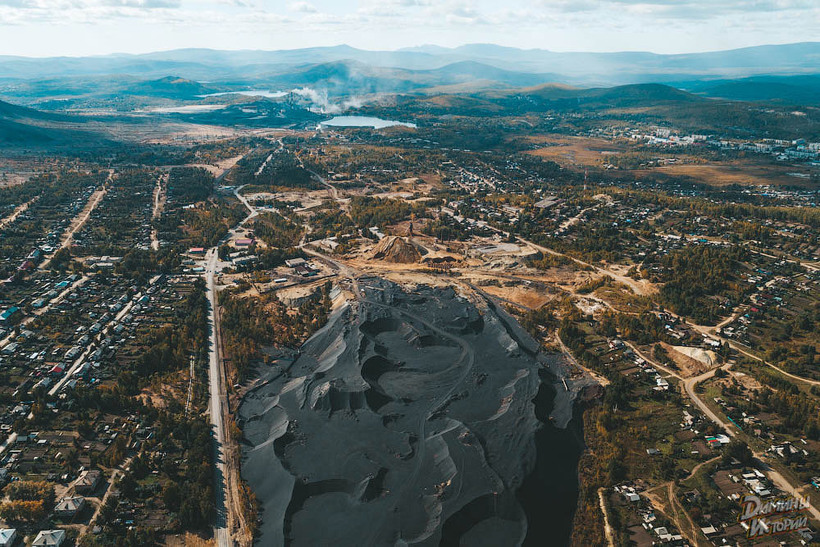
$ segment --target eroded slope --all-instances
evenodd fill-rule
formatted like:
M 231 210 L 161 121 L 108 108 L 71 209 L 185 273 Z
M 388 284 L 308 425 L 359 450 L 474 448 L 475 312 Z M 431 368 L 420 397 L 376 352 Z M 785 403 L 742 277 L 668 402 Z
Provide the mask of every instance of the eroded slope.
M 243 471 L 263 505 L 262 543 L 267 544 L 324 545 L 440 544 L 443 532 L 448 538 L 480 535 L 489 545 L 518 545 L 526 535 L 526 518 L 514 494 L 533 467 L 536 455 L 534 434 L 539 425 L 532 402 L 540 386 L 538 371 L 542 367 L 533 351 L 538 348 L 504 313 L 482 303 L 481 310 L 449 289 L 418 288 L 410 294 L 384 280 L 371 278 L 361 282 L 362 300 L 337 312 L 325 328 L 307 342 L 297 360 L 276 366 L 262 384 L 247 395 L 241 409 L 245 434 L 252 447 L 247 450 Z

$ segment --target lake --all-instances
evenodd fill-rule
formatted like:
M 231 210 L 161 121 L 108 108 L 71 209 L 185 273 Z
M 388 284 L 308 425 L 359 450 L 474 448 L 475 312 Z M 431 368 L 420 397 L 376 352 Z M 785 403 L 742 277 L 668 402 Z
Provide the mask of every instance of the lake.
M 324 121 L 319 124 L 319 128 L 328 127 L 370 127 L 375 129 L 379 129 L 396 126 L 400 126 L 416 128 L 416 124 L 383 119 L 374 117 L 360 116 L 337 116 L 329 120 Z

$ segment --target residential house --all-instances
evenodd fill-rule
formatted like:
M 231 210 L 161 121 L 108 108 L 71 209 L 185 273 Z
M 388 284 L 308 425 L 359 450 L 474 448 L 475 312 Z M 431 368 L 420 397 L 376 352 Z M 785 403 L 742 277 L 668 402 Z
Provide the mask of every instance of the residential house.
M 82 472 L 80 476 L 75 483 L 75 491 L 80 494 L 89 494 L 94 492 L 98 487 L 102 479 L 101 471 L 97 470 L 87 470 Z
M 18 536 L 16 529 L 0 529 L 0 547 L 10 547 L 16 543 Z
M 73 496 L 71 497 L 65 497 L 58 501 L 54 509 L 54 515 L 57 517 L 70 519 L 75 517 L 75 516 L 83 511 L 87 505 L 86 499 L 81 496 Z
M 0 324 L 11 324 L 17 315 L 22 312 L 18 306 L 13 306 L 0 313 Z
M 57 529 L 55 530 L 44 530 L 39 532 L 32 544 L 32 547 L 61 547 L 66 540 L 66 532 L 63 530 Z

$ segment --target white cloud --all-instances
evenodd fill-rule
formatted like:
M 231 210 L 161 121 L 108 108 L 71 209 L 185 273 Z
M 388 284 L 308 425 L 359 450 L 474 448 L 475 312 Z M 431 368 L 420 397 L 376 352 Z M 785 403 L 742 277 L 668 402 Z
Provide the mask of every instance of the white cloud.
M 181 4 L 180 0 L 104 0 L 100 3 L 104 6 L 144 9 L 171 8 L 179 8 Z
M 75 10 L 105 8 L 130 8 L 144 10 L 164 8 L 179 8 L 182 4 L 181 0 L 0 0 L 0 7 L 8 7 L 34 11 L 41 10 L 51 10 L 57 13 Z
M 50 51 L 56 55 L 76 46 L 81 52 L 142 51 L 191 46 L 274 49 L 345 43 L 370 49 L 389 49 L 426 43 L 453 45 L 472 42 L 493 42 L 522 47 L 536 47 L 559 50 L 609 50 L 640 49 L 658 51 L 721 49 L 748 45 L 818 39 L 816 27 L 820 17 L 820 0 L 352 0 L 0 0 L 0 54 Z M 95 24 L 94 32 L 88 32 L 87 24 Z M 20 29 L 11 39 L 10 29 Z
M 291 2 L 288 4 L 288 8 L 290 11 L 302 13 L 317 13 L 319 10 L 312 4 L 308 2 L 304 1 L 297 1 L 295 2 Z

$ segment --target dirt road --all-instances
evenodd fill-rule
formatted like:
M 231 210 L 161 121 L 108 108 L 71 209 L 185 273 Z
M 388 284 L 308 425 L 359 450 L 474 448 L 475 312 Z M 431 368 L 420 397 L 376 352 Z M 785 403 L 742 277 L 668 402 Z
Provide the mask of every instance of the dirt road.
M 687 379 L 683 381 L 684 388 L 687 395 L 709 419 L 726 431 L 727 435 L 734 438 L 738 436 L 738 431 L 737 427 L 722 419 L 705 404 L 695 391 L 697 384 L 713 376 L 717 368 L 710 371 L 699 376 Z M 792 495 L 797 495 L 799 488 L 794 487 L 782 474 L 767 463 L 767 456 L 764 452 L 753 451 L 753 456 L 761 462 L 764 471 L 767 476 L 775 485 L 779 489 Z M 820 510 L 814 506 L 810 506 L 809 511 L 816 521 L 820 523 Z M 728 368 L 727 364 L 724 368 Z
M 711 337 L 720 338 L 730 346 L 734 350 L 743 355 L 761 363 L 787 377 L 800 382 L 815 386 L 820 386 L 820 381 L 803 377 L 790 373 L 758 356 L 752 353 L 740 344 L 731 340 L 718 336 L 717 333 L 718 329 L 730 323 L 742 312 L 735 310 L 728 318 L 723 320 L 714 326 L 707 326 L 690 323 L 689 325 L 696 331 Z
M 22 320 L 19 325 L 21 329 L 50 310 L 54 306 L 63 301 L 73 290 L 87 282 L 91 278 L 88 276 L 84 276 L 72 283 L 46 305 Z M 0 347 L 4 347 L 16 335 L 12 331 L 7 337 L 0 341 Z
M 93 212 L 105 196 L 108 188 L 108 183 L 113 179 L 113 171 L 111 171 L 103 186 L 96 190 L 90 197 L 87 203 L 81 212 L 72 221 L 69 227 L 63 235 L 60 244 L 55 252 L 68 247 L 72 244 L 74 235 L 83 228 Z M 46 269 L 50 262 L 51 258 L 45 260 L 40 264 L 39 269 Z
M 234 194 L 237 199 L 248 209 L 249 213 L 247 217 L 241 221 L 237 227 L 245 224 L 252 219 L 256 217 L 259 213 L 257 209 L 253 206 L 250 203 L 240 192 L 244 187 L 244 185 L 234 190 Z
M 36 201 L 40 197 L 38 196 L 33 198 L 27 202 L 17 206 L 11 214 L 1 220 L 0 221 L 0 229 L 3 229 L 14 222 L 20 215 L 28 209 L 30 205 Z
M 605 500 L 605 488 L 599 488 L 598 493 L 599 503 L 601 511 L 603 515 L 605 532 L 608 547 L 615 547 L 614 534 L 610 522 Z
M 169 174 L 166 173 L 159 176 L 153 194 L 152 220 L 155 220 L 159 219 L 163 211 L 167 195 L 166 191 Z M 158 238 L 158 233 L 156 228 L 152 228 L 151 233 L 151 248 L 156 251 L 159 250 L 160 244 Z
M 799 381 L 814 386 L 820 385 L 820 381 L 810 379 L 795 375 L 786 371 L 779 367 L 745 350 L 738 344 L 731 341 L 727 341 L 732 348 L 740 353 L 769 367 L 785 376 L 797 381 Z

